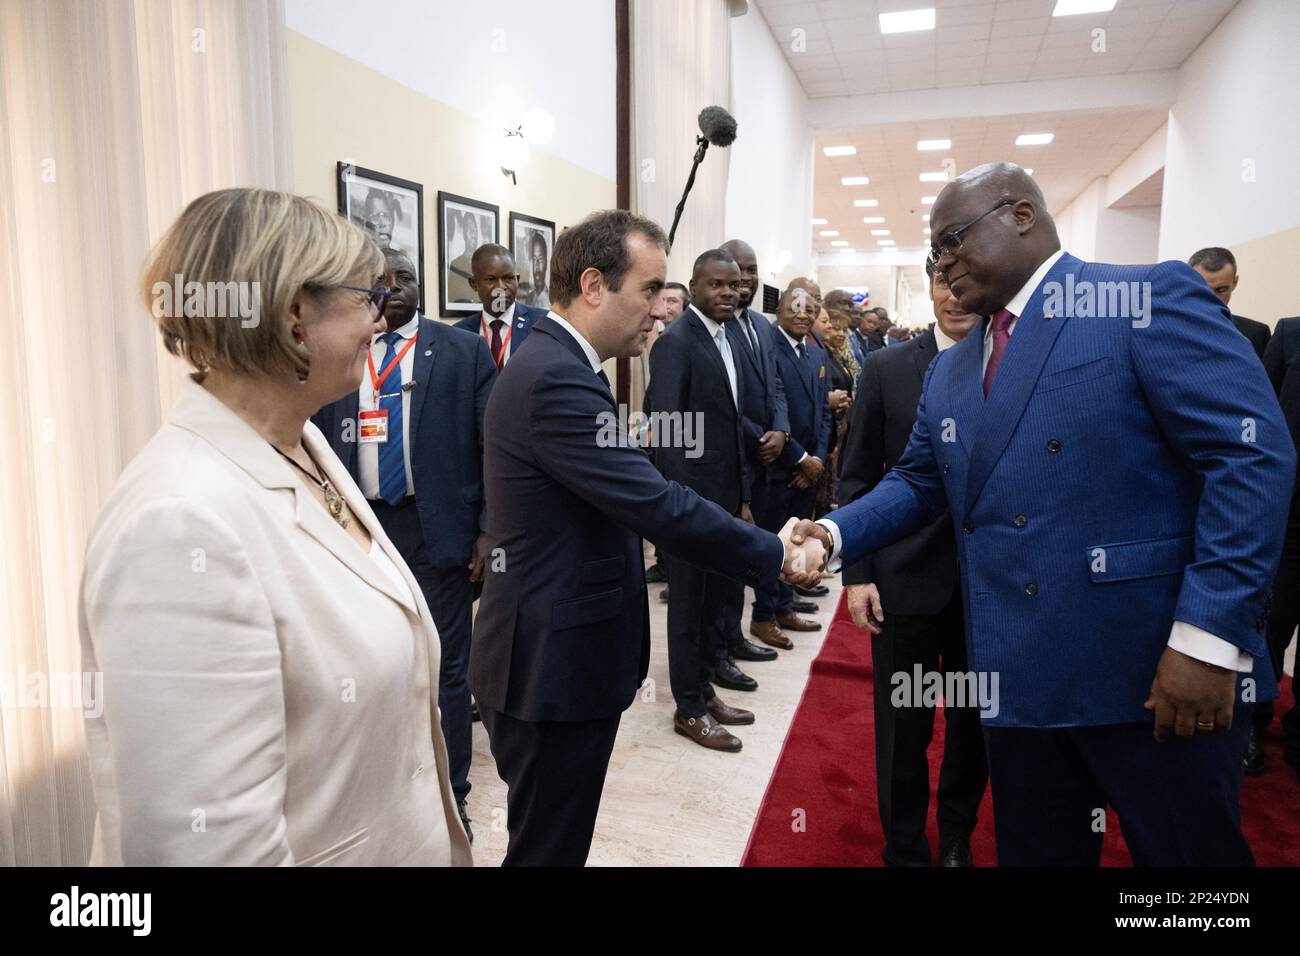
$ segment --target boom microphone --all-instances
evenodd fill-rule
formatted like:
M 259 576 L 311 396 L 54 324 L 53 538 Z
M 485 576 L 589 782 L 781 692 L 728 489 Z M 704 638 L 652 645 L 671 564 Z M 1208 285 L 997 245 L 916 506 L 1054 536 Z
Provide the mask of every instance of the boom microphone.
M 710 144 L 720 147 L 729 147 L 737 138 L 737 122 L 728 111 L 718 106 L 710 106 L 703 109 L 698 116 L 698 125 L 702 135 L 696 137 L 697 148 L 682 198 L 676 208 L 674 218 L 669 233 L 669 244 L 671 245 L 689 193 L 693 186 L 697 170 Z

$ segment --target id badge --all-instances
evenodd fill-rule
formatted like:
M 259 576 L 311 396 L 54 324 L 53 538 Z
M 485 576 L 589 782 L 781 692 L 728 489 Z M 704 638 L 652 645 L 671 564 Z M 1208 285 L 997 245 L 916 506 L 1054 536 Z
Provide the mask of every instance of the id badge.
M 359 414 L 359 444 L 376 443 L 386 443 L 388 438 L 388 412 L 385 408 L 375 410 L 362 410 Z

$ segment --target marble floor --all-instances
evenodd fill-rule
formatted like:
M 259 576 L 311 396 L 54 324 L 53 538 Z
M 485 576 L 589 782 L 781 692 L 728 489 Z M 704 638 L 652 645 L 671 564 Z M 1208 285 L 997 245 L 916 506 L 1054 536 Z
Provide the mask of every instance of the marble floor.
M 651 657 L 647 684 L 622 719 L 611 760 L 589 860 L 592 866 L 736 866 L 740 861 L 758 808 L 808 676 L 809 668 L 821 646 L 841 592 L 839 576 L 826 579 L 830 594 L 814 600 L 820 610 L 813 617 L 824 625 L 821 631 L 791 635 L 796 649 L 780 652 L 776 662 L 740 663 L 743 670 L 760 683 L 757 692 L 719 691 L 722 700 L 756 712 L 756 724 L 734 729 L 745 745 L 739 754 L 724 754 L 706 750 L 673 732 L 666 643 L 666 604 L 658 600 L 663 584 L 650 585 Z M 495 867 L 503 858 L 507 841 L 505 785 L 497 776 L 483 725 L 475 722 L 469 810 L 475 835 L 474 864 Z M 743 628 L 748 629 L 752 592 L 748 592 Z

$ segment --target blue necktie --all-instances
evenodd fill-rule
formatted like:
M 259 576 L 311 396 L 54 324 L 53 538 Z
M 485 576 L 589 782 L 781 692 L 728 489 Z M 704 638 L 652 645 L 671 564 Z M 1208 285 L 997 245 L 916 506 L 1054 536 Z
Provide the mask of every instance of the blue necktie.
M 383 381 L 378 402 L 379 408 L 387 411 L 387 441 L 379 445 L 378 457 L 379 489 L 380 497 L 391 505 L 398 505 L 406 496 L 406 479 L 404 454 L 402 374 L 400 366 L 397 362 L 397 343 L 402 340 L 396 331 L 380 336 L 387 344 L 387 349 L 381 368 L 380 374 L 391 366 L 396 365 Z

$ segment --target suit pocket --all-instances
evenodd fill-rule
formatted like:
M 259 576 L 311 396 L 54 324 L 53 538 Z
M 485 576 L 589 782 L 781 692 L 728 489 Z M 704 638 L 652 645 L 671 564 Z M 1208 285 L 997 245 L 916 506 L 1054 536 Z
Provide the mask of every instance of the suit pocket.
M 464 502 L 468 504 L 476 504 L 481 502 L 483 498 L 483 487 L 481 482 L 475 482 L 462 487 L 461 491 Z
M 1051 373 L 1043 377 L 1039 384 L 1037 391 L 1041 393 L 1085 383 L 1110 375 L 1112 371 L 1110 357 L 1102 357 Z
M 624 588 L 618 587 L 584 597 L 557 602 L 553 605 L 552 630 L 557 631 L 585 626 L 615 617 L 622 611 Z
M 1098 545 L 1087 548 L 1087 557 L 1092 582 L 1099 584 L 1170 575 L 1182 573 L 1193 557 L 1193 540 L 1191 536 L 1178 536 Z
M 626 564 L 626 558 L 622 555 L 596 561 L 583 563 L 580 570 L 580 583 L 584 585 L 591 585 L 609 581 L 621 580 Z
M 305 867 L 320 866 L 334 863 L 340 856 L 359 847 L 369 840 L 368 828 L 362 828 L 357 832 L 326 849 L 296 861 L 295 865 Z

